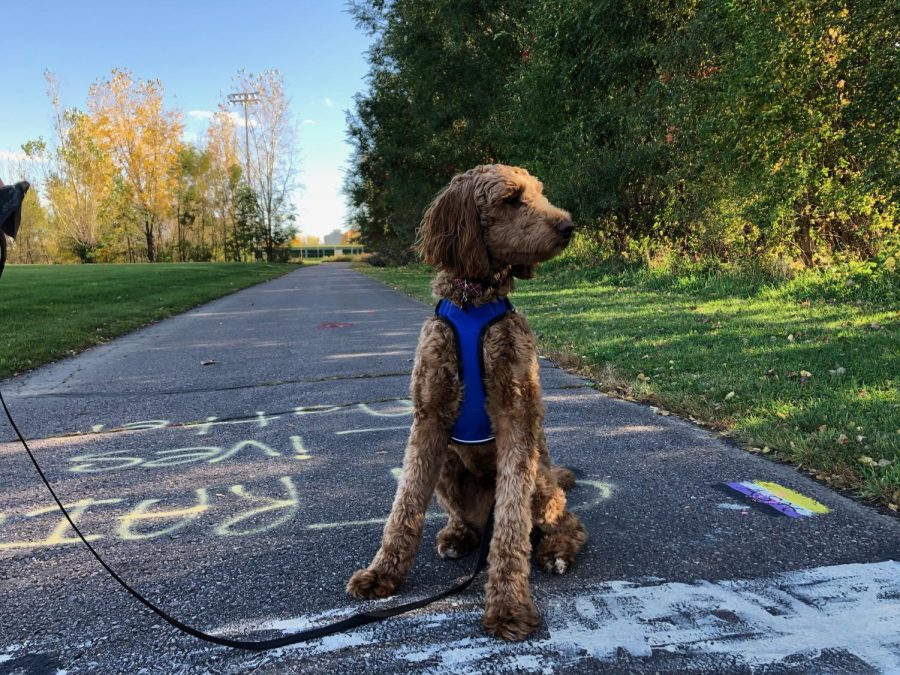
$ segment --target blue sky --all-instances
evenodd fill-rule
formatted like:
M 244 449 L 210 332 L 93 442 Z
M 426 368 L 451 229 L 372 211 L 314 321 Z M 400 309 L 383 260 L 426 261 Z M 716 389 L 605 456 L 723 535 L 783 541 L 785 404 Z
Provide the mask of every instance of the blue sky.
M 346 208 L 339 189 L 350 148 L 345 142 L 345 111 L 351 107 L 353 95 L 365 87 L 365 54 L 370 38 L 356 27 L 342 0 L 299 1 L 169 0 L 30 0 L 2 3 L 3 40 L 0 55 L 0 159 L 19 151 L 23 141 L 51 134 L 51 112 L 43 72 L 48 68 L 59 79 L 63 106 L 83 108 L 90 83 L 117 67 L 130 69 L 136 77 L 163 81 L 169 106 L 182 109 L 188 138 L 204 133 L 208 121 L 198 111 L 212 111 L 231 88 L 231 77 L 242 67 L 253 73 L 276 67 L 284 74 L 296 120 L 300 123 L 299 150 L 302 171 L 299 180 L 306 187 L 297 197 L 300 230 L 320 235 L 342 226 Z

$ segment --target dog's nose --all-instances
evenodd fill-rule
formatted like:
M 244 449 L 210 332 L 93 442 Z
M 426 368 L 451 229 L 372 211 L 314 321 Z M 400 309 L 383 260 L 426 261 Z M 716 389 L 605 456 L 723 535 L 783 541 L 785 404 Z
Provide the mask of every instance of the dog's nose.
M 560 235 L 567 239 L 571 237 L 574 229 L 574 225 L 572 221 L 568 219 L 565 219 L 557 224 L 556 228 Z

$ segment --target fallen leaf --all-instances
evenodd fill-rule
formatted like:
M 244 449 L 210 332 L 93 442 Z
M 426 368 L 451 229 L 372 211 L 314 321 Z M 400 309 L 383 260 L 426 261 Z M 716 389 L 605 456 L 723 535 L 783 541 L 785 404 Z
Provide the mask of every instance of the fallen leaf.
M 842 375 L 846 373 L 846 369 L 840 366 L 839 366 L 834 369 L 830 370 L 829 369 L 829 373 L 838 375 Z
M 728 401 L 736 397 L 736 393 L 733 391 L 731 391 L 725 395 L 724 400 Z
M 767 446 L 766 446 L 762 448 L 761 452 L 764 454 L 768 454 L 772 452 L 771 448 L 770 448 Z
M 864 465 L 869 466 L 875 465 L 875 461 L 872 457 L 863 455 L 858 457 L 857 460 L 860 463 Z
M 640 381 L 645 382 L 649 382 L 651 378 L 642 372 L 640 372 L 637 377 Z
M 218 363 L 218 361 L 210 359 L 211 360 L 205 360 L 201 361 L 201 365 L 204 366 L 210 365 Z
M 891 460 L 883 458 L 878 460 L 877 465 L 879 467 L 890 466 L 888 465 L 892 464 L 892 460 Z
M 847 443 L 849 439 L 846 435 L 842 433 L 836 438 L 836 442 L 839 444 L 843 445 Z
M 823 424 L 818 427 L 818 431 L 820 432 L 824 432 L 827 431 L 828 427 L 827 425 Z
M 788 342 L 793 342 L 794 340 L 795 339 L 793 334 L 789 334 L 787 337 Z

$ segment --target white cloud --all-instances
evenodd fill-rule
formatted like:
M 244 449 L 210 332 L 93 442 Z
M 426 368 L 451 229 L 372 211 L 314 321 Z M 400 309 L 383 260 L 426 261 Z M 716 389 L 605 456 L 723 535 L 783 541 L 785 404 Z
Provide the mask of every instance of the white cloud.
M 312 125 L 316 124 L 316 121 L 312 119 L 303 119 L 302 122 L 303 125 Z
M 30 164 L 41 164 L 49 160 L 45 156 L 30 158 L 22 151 L 10 151 L 0 150 L 0 162 L 6 164 L 7 168 L 25 163 Z
M 242 113 L 232 111 L 228 113 L 228 114 L 236 125 L 236 126 L 243 127 L 245 126 L 244 118 Z M 258 123 L 254 120 L 250 118 L 249 123 L 249 127 L 256 127 Z
M 216 111 L 204 110 L 192 110 L 187 113 L 189 118 L 200 120 L 210 120 L 217 114 Z M 244 118 L 242 112 L 228 111 L 227 114 L 236 126 L 243 127 L 244 125 Z M 250 119 L 250 127 L 256 126 L 256 122 Z
M 20 162 L 28 159 L 24 152 L 18 151 L 4 151 L 0 150 L 0 161 Z
M 331 98 L 327 96 L 324 100 L 324 104 L 328 107 L 332 107 L 334 104 Z

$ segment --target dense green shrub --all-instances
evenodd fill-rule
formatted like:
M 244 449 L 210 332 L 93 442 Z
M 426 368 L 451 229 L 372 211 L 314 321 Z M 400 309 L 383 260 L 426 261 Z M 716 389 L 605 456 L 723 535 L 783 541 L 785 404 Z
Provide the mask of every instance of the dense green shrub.
M 536 0 L 529 2 L 422 0 L 362 0 L 351 7 L 358 21 L 373 33 L 369 90 L 358 97 L 349 121 L 355 153 L 346 188 L 353 207 L 352 218 L 367 245 L 391 263 L 406 261 L 420 216 L 435 192 L 455 173 L 481 162 L 521 164 L 543 179 L 550 198 L 571 211 L 584 236 L 574 252 L 587 262 L 608 259 L 649 263 L 674 256 L 693 264 L 714 260 L 765 271 L 802 266 L 849 270 L 855 262 L 888 258 L 899 238 L 897 201 L 900 176 L 900 60 L 896 38 L 900 31 L 900 17 L 890 0 L 709 0 Z

